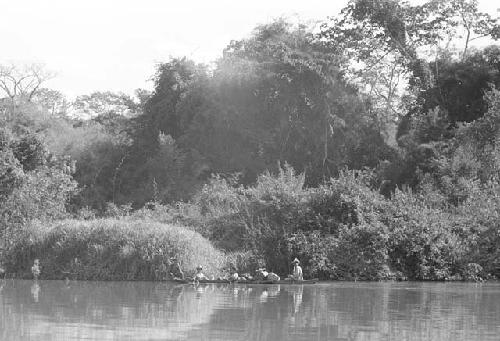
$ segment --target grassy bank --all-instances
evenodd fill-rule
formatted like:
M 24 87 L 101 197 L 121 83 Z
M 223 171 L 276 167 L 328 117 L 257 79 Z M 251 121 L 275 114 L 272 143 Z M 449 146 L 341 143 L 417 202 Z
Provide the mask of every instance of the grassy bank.
M 86 280 L 157 280 L 161 275 L 162 263 L 168 267 L 171 257 L 177 257 L 186 273 L 192 273 L 198 264 L 202 264 L 206 274 L 219 274 L 226 261 L 225 255 L 213 247 L 210 241 L 188 228 L 150 221 L 122 218 L 124 219 L 99 219 L 86 221 L 74 220 L 64 220 L 51 225 L 41 224 L 33 224 L 19 231 L 14 241 L 4 254 L 4 265 L 8 273 L 15 274 L 19 277 L 31 277 L 30 271 L 34 258 L 40 258 L 43 279 L 57 279 L 66 277 L 69 273 L 71 277 Z

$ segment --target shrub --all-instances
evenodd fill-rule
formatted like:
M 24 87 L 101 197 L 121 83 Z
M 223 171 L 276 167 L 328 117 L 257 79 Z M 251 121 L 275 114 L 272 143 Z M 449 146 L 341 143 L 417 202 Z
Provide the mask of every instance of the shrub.
M 299 232 L 288 238 L 288 250 L 290 256 L 299 258 L 303 267 L 304 275 L 309 278 L 344 280 L 378 280 L 392 278 L 388 266 L 387 242 L 388 236 L 382 227 L 363 224 L 351 228 L 344 226 L 339 232 L 338 237 L 323 234 L 318 231 L 307 232 Z
M 86 221 L 66 220 L 47 226 L 40 224 L 33 224 L 19 232 L 17 238 L 4 254 L 4 263 L 9 273 L 17 273 L 24 276 L 29 275 L 29 270 L 34 258 L 39 258 L 42 265 L 42 277 L 47 279 L 64 278 L 64 272 L 71 272 L 77 279 L 99 280 L 150 280 L 157 279 L 164 263 L 168 267 L 171 257 L 177 257 L 187 274 L 193 274 L 197 264 L 203 265 L 205 273 L 215 275 L 219 274 L 226 261 L 224 254 L 214 248 L 210 242 L 197 233 L 186 228 L 149 221 L 142 221 L 124 218 L 119 220 L 113 219 L 103 219 Z
M 459 233 L 469 242 L 469 252 L 467 256 L 468 262 L 476 263 L 481 266 L 486 277 L 493 276 L 500 278 L 500 195 L 500 184 L 496 181 L 490 181 L 484 185 L 480 191 L 475 191 L 456 211 L 456 215 L 460 218 L 463 228 Z
M 303 269 L 304 278 L 309 278 L 332 279 L 332 275 L 335 270 L 335 266 L 332 262 L 329 256 L 329 252 L 338 247 L 338 239 L 332 236 L 325 235 L 318 231 L 313 231 L 307 232 L 299 231 L 287 238 L 287 244 L 288 254 L 290 255 L 289 260 L 296 257 L 301 260 L 301 265 Z M 289 273 L 292 271 L 292 265 L 288 261 Z
M 335 279 L 360 280 L 374 280 L 389 279 L 391 275 L 388 266 L 388 254 L 387 245 L 388 235 L 383 226 L 377 225 L 369 225 L 365 223 L 349 228 L 343 228 L 340 232 L 336 248 L 329 250 L 328 255 L 329 260 L 333 266 L 332 272 L 330 276 Z
M 428 207 L 418 196 L 410 192 L 403 192 L 397 191 L 391 202 L 390 211 L 387 212 L 386 220 L 389 228 L 389 238 L 388 243 L 390 263 L 394 269 L 403 273 L 410 279 L 419 280 L 445 280 L 450 278 L 460 271 L 461 264 L 467 253 L 467 244 L 453 229 L 452 215 L 441 210 Z
M 12 192 L 16 188 L 21 184 L 24 177 L 24 173 L 22 167 L 20 163 L 14 156 L 13 152 L 9 148 L 1 149 L 0 147 L 0 202 L 4 201 Z
M 500 218 L 499 185 L 493 182 L 483 185 L 475 182 L 470 187 L 467 198 L 457 206 L 446 205 L 442 191 L 429 180 L 419 193 L 397 190 L 391 198 L 385 198 L 374 189 L 374 174 L 370 171 L 342 171 L 338 177 L 316 188 L 304 187 L 303 176 L 286 167 L 277 174 L 262 174 L 255 186 L 245 188 L 237 185 L 235 179 L 213 178 L 191 203 L 180 203 L 174 206 L 152 205 L 150 209 L 138 210 L 125 219 L 142 219 L 159 221 L 163 223 L 187 225 L 207 238 L 216 246 L 230 252 L 226 261 L 234 263 L 239 272 L 252 270 L 262 265 L 283 276 L 291 271 L 291 259 L 299 257 L 305 276 L 325 279 L 378 280 L 391 278 L 421 280 L 475 280 L 500 275 L 498 222 Z
M 71 176 L 58 169 L 46 167 L 42 167 L 34 171 L 27 173 L 19 187 L 15 188 L 6 200 L 4 204 L 0 206 L 0 224 L 5 230 L 19 227 L 29 222 L 33 219 L 45 220 L 60 219 L 66 217 L 66 204 L 68 199 L 76 190 L 76 183 L 72 180 Z

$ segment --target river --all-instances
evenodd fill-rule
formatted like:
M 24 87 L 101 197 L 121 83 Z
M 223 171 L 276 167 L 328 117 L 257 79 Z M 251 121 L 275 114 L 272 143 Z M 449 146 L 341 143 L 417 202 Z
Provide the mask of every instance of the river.
M 2 280 L 0 284 L 0 340 L 239 340 L 356 340 L 439 341 L 448 340 L 487 341 L 500 339 L 500 283 L 479 283 L 355 282 L 333 282 L 310 285 L 205 285 L 198 286 L 153 282 L 85 282 Z

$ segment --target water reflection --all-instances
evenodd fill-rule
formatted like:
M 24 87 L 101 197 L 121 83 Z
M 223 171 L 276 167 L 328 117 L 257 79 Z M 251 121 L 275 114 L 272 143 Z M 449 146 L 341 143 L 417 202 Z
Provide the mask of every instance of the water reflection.
M 8 281 L 0 282 L 0 340 L 72 340 L 83 339 L 106 340 L 357 340 L 405 340 L 409 341 L 436 340 L 497 340 L 500 333 L 500 285 L 496 283 L 477 284 L 455 283 L 335 283 L 311 285 L 202 285 L 198 286 L 143 282 Z
M 33 298 L 33 300 L 37 303 L 39 302 L 39 298 L 40 286 L 38 283 L 38 281 L 35 281 L 31 286 L 31 294 Z

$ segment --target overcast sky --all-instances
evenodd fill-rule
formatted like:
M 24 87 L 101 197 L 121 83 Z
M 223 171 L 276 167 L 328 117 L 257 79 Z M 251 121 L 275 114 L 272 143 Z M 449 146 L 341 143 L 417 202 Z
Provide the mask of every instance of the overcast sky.
M 303 21 L 318 20 L 337 14 L 348 1 L 344 0 L 216 0 L 184 0 L 178 1 L 158 0 L 0 0 L 0 62 L 33 63 L 44 63 L 48 69 L 57 72 L 57 76 L 46 85 L 61 91 L 70 97 L 98 90 L 123 91 L 131 94 L 135 88 L 152 88 L 148 80 L 154 72 L 154 64 L 167 60 L 171 56 L 187 56 L 199 62 L 210 62 L 221 56 L 222 50 L 230 40 L 247 37 L 255 26 L 281 16 L 297 16 Z M 498 1 L 480 0 L 482 9 L 495 15 Z

